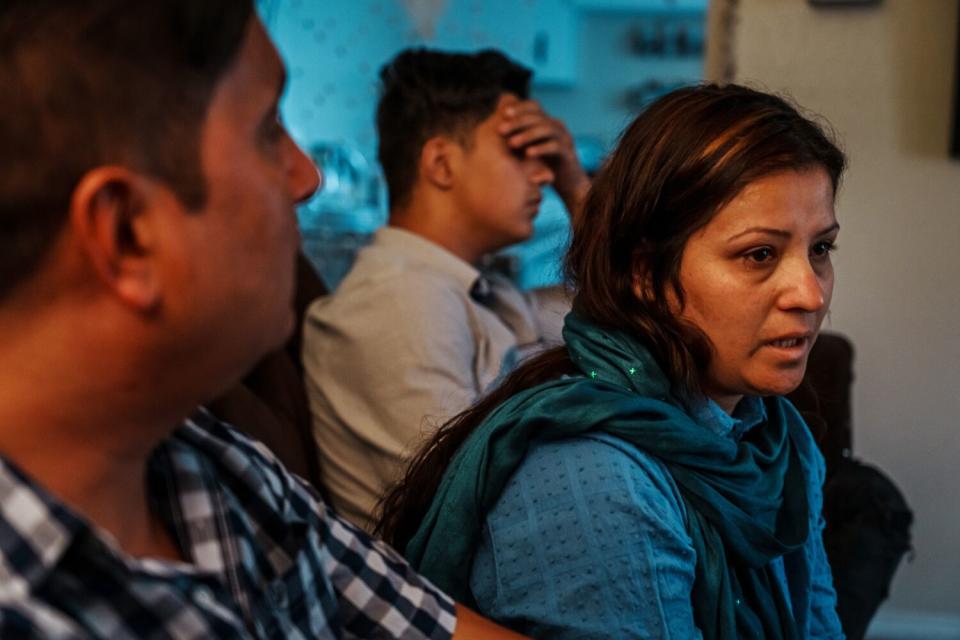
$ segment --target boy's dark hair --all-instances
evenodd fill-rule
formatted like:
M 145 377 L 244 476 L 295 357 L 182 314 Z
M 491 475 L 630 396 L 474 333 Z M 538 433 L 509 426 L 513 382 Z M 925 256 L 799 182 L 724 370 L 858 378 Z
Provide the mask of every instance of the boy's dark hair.
M 254 9 L 251 0 L 5 0 L 0 5 L 0 168 L 0 300 L 37 269 L 62 227 L 73 191 L 83 175 L 95 167 L 110 164 L 123 165 L 165 181 L 190 209 L 203 206 L 206 188 L 200 167 L 199 144 L 200 133 L 215 86 L 237 55 Z
M 387 182 L 390 208 L 407 203 L 416 180 L 420 153 L 427 140 L 438 134 L 464 137 L 467 142 L 474 127 L 493 113 L 502 94 L 511 93 L 524 100 L 528 97 L 531 71 L 494 50 L 484 50 L 473 54 L 453 53 L 419 48 L 404 50 L 380 70 L 381 87 L 376 119 L 379 138 L 378 156 Z

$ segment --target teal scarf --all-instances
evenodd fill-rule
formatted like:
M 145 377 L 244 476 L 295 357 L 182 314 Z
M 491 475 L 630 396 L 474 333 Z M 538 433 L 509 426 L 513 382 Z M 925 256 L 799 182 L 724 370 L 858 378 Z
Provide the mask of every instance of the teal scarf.
M 750 430 L 739 443 L 719 435 L 694 421 L 670 392 L 669 383 L 646 349 L 625 334 L 601 330 L 570 313 L 565 321 L 564 336 L 571 357 L 584 376 L 551 381 L 519 393 L 493 411 L 462 446 L 450 464 L 430 508 L 414 537 L 406 544 L 405 555 L 417 569 L 458 600 L 475 607 L 469 584 L 472 561 L 486 513 L 494 506 L 508 481 L 524 458 L 531 441 L 569 438 L 589 432 L 611 433 L 661 460 L 678 486 L 687 511 L 687 528 L 697 555 L 692 598 L 695 622 L 706 639 L 765 638 L 796 638 L 800 637 L 781 588 L 770 567 L 771 560 L 802 547 L 808 535 L 808 503 L 801 463 L 790 438 L 791 422 L 801 418 L 779 398 L 766 399 L 767 422 Z

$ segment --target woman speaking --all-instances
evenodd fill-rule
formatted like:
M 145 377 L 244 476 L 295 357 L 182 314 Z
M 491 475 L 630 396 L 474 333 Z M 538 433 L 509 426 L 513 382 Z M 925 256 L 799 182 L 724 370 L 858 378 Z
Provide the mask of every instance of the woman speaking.
M 477 404 L 443 427 L 413 462 L 404 479 L 385 500 L 381 530 L 428 578 L 488 616 L 531 636 L 555 638 L 842 638 L 830 572 L 821 541 L 823 460 L 804 421 L 784 396 L 802 381 L 808 354 L 830 305 L 834 276 L 831 255 L 838 232 L 833 202 L 846 160 L 822 129 L 781 98 L 739 86 L 706 86 L 678 90 L 656 101 L 631 124 L 596 179 L 575 228 L 565 267 L 576 301 L 565 322 L 564 345 L 526 362 Z

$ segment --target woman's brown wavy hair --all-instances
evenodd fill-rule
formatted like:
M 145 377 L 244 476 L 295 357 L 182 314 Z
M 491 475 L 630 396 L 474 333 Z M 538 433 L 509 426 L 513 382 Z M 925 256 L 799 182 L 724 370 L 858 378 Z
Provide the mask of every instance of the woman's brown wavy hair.
M 701 389 L 701 377 L 711 357 L 711 346 L 701 331 L 677 318 L 668 303 L 671 290 L 682 308 L 685 295 L 679 281 L 680 262 L 687 240 L 747 185 L 763 177 L 785 171 L 825 170 L 836 194 L 846 159 L 821 125 L 804 116 L 784 98 L 738 85 L 702 85 L 677 90 L 655 101 L 629 125 L 593 183 L 581 214 L 573 222 L 572 240 L 565 259 L 565 277 L 575 293 L 574 308 L 579 315 L 597 325 L 632 333 L 649 349 L 678 393 L 689 393 Z M 471 407 L 441 427 L 413 459 L 404 476 L 383 499 L 377 532 L 401 550 L 415 533 L 434 496 L 446 468 L 463 442 L 493 409 L 518 392 L 565 374 L 579 373 L 562 345 L 530 359 Z

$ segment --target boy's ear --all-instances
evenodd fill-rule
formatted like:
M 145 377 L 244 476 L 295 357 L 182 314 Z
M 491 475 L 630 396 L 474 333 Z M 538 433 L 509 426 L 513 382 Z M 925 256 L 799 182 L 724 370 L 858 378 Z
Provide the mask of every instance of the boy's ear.
M 70 202 L 69 221 L 76 239 L 87 257 L 94 272 L 104 285 L 124 303 L 140 311 L 147 312 L 157 309 L 161 298 L 161 279 L 157 261 L 157 244 L 159 237 L 155 226 L 159 222 L 149 206 L 158 189 L 149 179 L 123 166 L 100 166 L 86 173 L 75 188 Z
M 460 145 L 451 139 L 443 136 L 435 136 L 427 140 L 421 151 L 419 170 L 421 178 L 438 189 L 447 190 L 453 187 L 458 159 L 462 152 Z

